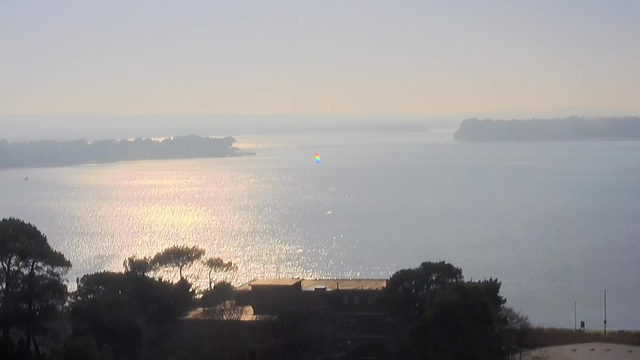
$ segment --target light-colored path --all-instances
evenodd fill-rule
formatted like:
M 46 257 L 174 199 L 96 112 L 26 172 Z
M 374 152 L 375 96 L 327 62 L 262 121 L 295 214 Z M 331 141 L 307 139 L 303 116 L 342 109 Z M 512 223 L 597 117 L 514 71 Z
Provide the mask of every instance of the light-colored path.
M 640 360 L 640 346 L 633 346 L 602 343 L 587 343 L 585 344 L 576 344 L 550 347 L 533 350 L 525 353 L 522 358 L 524 360 L 627 360 L 636 359 Z

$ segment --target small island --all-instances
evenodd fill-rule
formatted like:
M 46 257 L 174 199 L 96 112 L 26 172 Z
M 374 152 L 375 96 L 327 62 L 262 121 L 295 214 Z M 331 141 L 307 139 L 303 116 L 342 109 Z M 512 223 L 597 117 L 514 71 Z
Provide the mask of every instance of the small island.
M 640 117 L 589 118 L 573 116 L 566 118 L 519 120 L 466 119 L 462 122 L 459 129 L 454 135 L 455 140 L 466 142 L 494 142 L 553 141 L 609 140 L 625 140 L 640 139 Z
M 28 167 L 49 167 L 136 160 L 148 160 L 187 158 L 227 157 L 253 155 L 256 153 L 244 151 L 233 146 L 236 140 L 232 137 L 217 138 L 191 135 L 187 136 L 179 136 L 158 140 L 138 138 L 131 140 L 102 140 L 89 142 L 85 140 L 67 141 L 63 142 L 47 140 L 9 143 L 5 140 L 0 140 L 0 169 Z

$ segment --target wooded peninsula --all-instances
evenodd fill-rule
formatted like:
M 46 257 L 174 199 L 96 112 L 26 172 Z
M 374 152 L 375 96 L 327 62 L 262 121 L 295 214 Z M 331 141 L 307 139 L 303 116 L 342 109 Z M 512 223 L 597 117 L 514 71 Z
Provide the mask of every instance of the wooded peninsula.
M 466 142 L 495 142 L 550 141 L 612 140 L 623 140 L 640 139 L 640 117 L 625 117 L 589 118 L 572 116 L 567 118 L 516 120 L 495 120 L 491 119 L 479 120 L 475 118 L 464 120 L 461 124 L 459 129 L 454 136 L 456 140 Z
M 27 167 L 39 167 L 62 166 L 135 160 L 220 157 L 255 155 L 255 153 L 244 151 L 234 147 L 235 139 L 231 137 L 218 138 L 190 135 L 188 136 L 179 136 L 157 140 L 146 138 L 136 138 L 132 140 L 102 140 L 90 142 L 83 140 L 61 142 L 48 140 L 9 143 L 5 140 L 0 140 L 0 169 Z

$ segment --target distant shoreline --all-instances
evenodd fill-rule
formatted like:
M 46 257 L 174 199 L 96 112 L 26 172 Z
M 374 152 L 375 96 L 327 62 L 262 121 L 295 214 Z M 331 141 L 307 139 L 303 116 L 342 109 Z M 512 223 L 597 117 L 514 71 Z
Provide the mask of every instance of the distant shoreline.
M 124 161 L 136 161 L 184 159 L 220 158 L 250 156 L 257 153 L 234 148 L 235 139 L 231 137 L 218 138 L 202 137 L 192 135 L 157 140 L 137 138 L 133 140 L 103 140 L 92 142 L 82 140 L 62 142 L 44 140 L 18 143 L 9 143 L 5 140 L 0 140 L 0 170 L 6 170 L 22 168 L 44 168 L 113 163 Z
M 223 159 L 241 157 L 257 156 L 256 152 L 244 151 L 241 153 L 224 156 L 212 156 L 190 157 L 155 158 L 137 159 L 127 159 L 110 161 L 96 162 L 83 163 L 61 164 L 34 166 L 4 167 L 0 166 L 0 172 L 21 169 L 45 169 L 71 167 L 83 167 L 104 165 L 131 162 L 149 162 L 154 161 L 177 160 L 187 160 L 192 159 L 196 160 L 209 159 Z
M 640 117 L 589 118 L 577 117 L 546 119 L 514 120 L 468 119 L 463 121 L 454 135 L 455 140 L 463 142 L 504 142 L 573 141 L 605 141 L 640 140 Z

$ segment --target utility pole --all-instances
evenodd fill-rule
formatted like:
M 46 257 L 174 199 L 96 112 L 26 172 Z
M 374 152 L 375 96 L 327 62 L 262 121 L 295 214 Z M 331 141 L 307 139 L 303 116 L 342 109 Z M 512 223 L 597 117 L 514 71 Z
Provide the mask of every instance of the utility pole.
M 606 292 L 606 288 L 604 291 L 604 333 L 606 336 L 607 326 L 607 314 L 606 309 L 607 311 L 606 303 L 607 299 Z
M 577 301 L 574 301 L 574 331 L 577 331 Z

